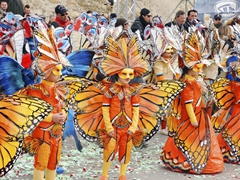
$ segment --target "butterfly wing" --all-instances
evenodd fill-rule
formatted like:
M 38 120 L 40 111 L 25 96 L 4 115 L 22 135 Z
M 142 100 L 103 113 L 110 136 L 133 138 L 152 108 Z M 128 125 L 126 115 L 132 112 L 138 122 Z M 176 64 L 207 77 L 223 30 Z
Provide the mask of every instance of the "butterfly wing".
M 91 42 L 87 39 L 85 35 L 77 31 L 72 31 L 70 37 L 70 41 L 72 48 L 72 50 L 73 52 L 78 50 L 81 49 L 87 49 L 91 46 Z
M 211 86 L 211 92 L 214 98 L 216 106 L 218 106 L 220 108 L 227 109 L 231 106 L 232 106 L 234 99 L 234 93 L 232 91 L 231 87 L 230 80 L 229 80 L 225 78 L 218 78 L 220 79 L 216 79 Z
M 0 94 L 5 94 L 10 95 L 21 89 L 26 86 L 30 84 L 33 84 L 35 80 L 35 78 L 32 71 L 29 69 L 25 69 L 15 60 L 8 56 L 1 56 L 0 59 L 0 69 L 1 67 L 0 76 Z
M 223 109 L 221 108 L 215 113 L 211 116 L 211 122 L 216 133 L 219 133 L 220 132 L 227 121 L 231 107 L 227 108 L 229 109 Z
M 82 49 L 75 51 L 71 53 L 66 57 L 73 66 L 71 67 L 67 67 L 66 70 L 68 72 L 63 72 L 63 74 L 68 73 L 66 74 L 78 75 L 80 77 L 85 77 L 88 72 L 89 71 L 93 56 L 95 55 L 94 51 Z
M 0 136 L 1 140 L 0 151 L 1 154 L 0 159 L 0 176 L 4 176 L 13 166 L 21 152 L 22 142 L 23 138 L 29 135 L 42 120 L 51 112 L 53 108 L 46 102 L 37 98 L 19 95 L 13 95 L 11 96 L 2 96 L 0 103 Z
M 235 115 L 235 116 L 228 120 L 226 124 L 222 130 L 222 136 L 223 138 L 227 143 L 231 149 L 234 157 L 236 158 L 239 163 L 240 160 L 240 153 L 239 149 L 240 147 L 239 140 L 239 136 L 240 132 L 239 127 L 240 124 L 239 119 L 240 113 L 239 113 Z
M 139 129 L 147 129 L 148 133 L 145 139 L 148 140 L 158 131 L 160 123 L 159 121 L 171 104 L 178 94 L 183 90 L 186 85 L 185 83 L 178 81 L 169 81 L 165 80 L 165 81 L 158 82 L 155 87 L 147 87 L 143 88 L 140 92 L 141 101 L 140 102 L 140 117 L 138 125 Z
M 72 109 L 76 111 L 75 120 L 75 124 L 80 135 L 85 139 L 91 142 L 93 142 L 97 141 L 97 134 L 96 132 L 101 129 L 104 129 L 104 124 L 102 112 L 102 100 L 103 96 L 102 91 L 98 88 L 91 84 L 89 87 L 78 93 L 77 94 L 74 98 L 71 103 L 72 105 Z
M 210 132 L 207 114 L 200 110 L 199 112 L 195 112 L 196 114 L 196 118 L 199 119 L 199 124 L 197 128 L 193 126 L 192 125 L 189 119 L 184 120 L 178 128 L 176 136 L 174 136 L 174 140 L 176 145 L 182 152 L 185 156 L 188 162 L 192 168 L 196 173 L 201 173 L 204 169 L 206 166 L 208 159 L 210 151 Z M 199 131 L 199 129 L 204 129 L 204 131 Z
M 181 111 L 182 106 L 181 105 L 180 97 L 178 96 L 173 100 L 172 104 L 171 113 L 169 117 L 167 118 L 167 122 L 168 126 L 169 136 L 175 136 L 175 135 L 177 131 L 178 126 L 180 125 Z

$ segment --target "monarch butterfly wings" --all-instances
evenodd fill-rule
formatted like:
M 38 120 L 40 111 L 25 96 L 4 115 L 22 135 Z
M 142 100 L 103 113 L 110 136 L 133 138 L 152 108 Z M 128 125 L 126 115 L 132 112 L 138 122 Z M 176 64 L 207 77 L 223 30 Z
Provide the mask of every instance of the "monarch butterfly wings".
M 98 138 L 97 137 L 97 133 L 95 132 L 101 132 L 98 130 L 104 129 L 104 124 L 102 112 L 102 101 L 103 95 L 101 90 L 93 84 L 89 84 L 89 86 L 85 89 L 77 93 L 77 94 L 72 100 L 71 105 L 70 107 L 76 112 L 74 121 L 78 132 L 83 138 L 91 142 L 96 142 Z
M 229 80 L 225 78 L 219 78 L 218 80 L 217 78 L 211 86 L 211 92 L 214 98 L 215 102 L 216 105 L 220 108 L 227 109 L 231 106 L 232 106 L 234 99 L 234 93 L 233 93 L 231 88 L 231 84 L 230 80 Z
M 17 159 L 20 154 L 22 145 L 23 138 L 30 134 L 35 128 L 52 110 L 52 106 L 46 102 L 37 98 L 20 95 L 14 95 L 10 96 L 1 96 L 0 103 L 0 134 L 1 142 L 0 151 L 1 155 L 0 160 L 0 177 L 5 175 L 13 166 Z
M 160 123 L 159 122 L 161 118 L 165 113 L 166 111 L 170 106 L 172 102 L 176 97 L 183 89 L 186 85 L 185 83 L 178 81 L 171 81 L 166 80 L 159 82 L 154 86 L 150 86 L 142 89 L 140 92 L 141 101 L 140 102 L 140 110 L 139 121 L 138 125 L 139 129 L 147 129 L 148 133 L 145 139 L 148 140 L 158 131 Z
M 67 113 L 69 107 L 75 110 L 77 109 L 72 102 L 74 98 L 78 92 L 83 90 L 87 88 L 91 82 L 92 81 L 86 80 L 88 79 L 77 77 L 79 76 L 70 75 L 68 76 L 63 76 L 56 84 L 57 87 L 65 87 L 67 89 L 67 93 L 65 97 L 65 109 Z

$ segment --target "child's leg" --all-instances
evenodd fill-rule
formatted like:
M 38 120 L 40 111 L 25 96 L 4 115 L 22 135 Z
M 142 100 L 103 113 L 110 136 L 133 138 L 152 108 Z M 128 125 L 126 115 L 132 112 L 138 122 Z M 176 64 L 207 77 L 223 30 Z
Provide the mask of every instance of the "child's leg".
M 116 140 L 113 138 L 111 138 L 109 142 L 104 149 L 103 156 L 103 162 L 102 171 L 102 175 L 100 179 L 103 179 L 104 180 L 108 178 L 108 172 L 110 168 L 113 158 L 114 159 L 116 152 Z
M 109 162 L 105 162 L 104 160 L 102 170 L 102 176 L 107 177 L 108 177 L 108 172 L 110 168 L 112 162 L 111 161 Z
M 56 170 L 52 170 L 46 169 L 46 180 L 55 180 L 56 178 Z
M 33 180 L 44 180 L 44 171 L 38 170 L 35 168 L 34 167 L 33 176 Z

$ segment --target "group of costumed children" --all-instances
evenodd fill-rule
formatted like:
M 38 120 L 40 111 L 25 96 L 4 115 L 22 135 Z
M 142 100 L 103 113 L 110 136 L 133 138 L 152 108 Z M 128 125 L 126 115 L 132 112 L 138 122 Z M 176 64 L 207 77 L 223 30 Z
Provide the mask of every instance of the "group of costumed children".
M 224 170 L 224 160 L 231 163 L 239 163 L 238 124 L 239 112 L 239 103 L 238 82 L 222 78 L 216 80 L 212 85 L 211 91 L 216 101 L 216 105 L 220 108 L 217 115 L 213 116 L 214 126 L 220 132 L 217 137 L 205 108 L 203 92 L 206 88 L 201 76 L 203 66 L 199 42 L 198 31 L 189 33 L 184 44 L 181 62 L 171 65 L 180 68 L 174 76 L 171 72 L 170 77 L 164 76 L 169 72 L 160 72 L 166 70 L 163 65 L 155 66 L 156 82 L 147 84 L 143 78 L 152 71 L 149 62 L 144 59 L 138 38 L 135 34 L 129 34 L 128 31 L 123 30 L 116 39 L 109 34 L 104 37 L 103 56 L 95 66 L 95 75 L 92 79 L 88 79 L 72 75 L 61 77 L 63 69 L 71 65 L 65 57 L 58 51 L 52 27 L 46 28 L 39 21 L 39 28 L 35 30 L 34 35 L 37 47 L 37 55 L 31 66 L 41 79 L 39 83 L 30 85 L 16 92 L 16 96 L 32 96 L 44 100 L 52 106 L 52 110 L 41 122 L 33 123 L 36 127 L 27 137 L 22 136 L 24 149 L 34 156 L 34 163 L 33 180 L 40 180 L 52 180 L 56 178 L 56 167 L 60 161 L 62 142 L 63 125 L 70 109 L 74 111 L 74 120 L 77 130 L 84 139 L 93 142 L 97 142 L 99 146 L 103 148 L 103 160 L 101 180 L 107 180 L 109 168 L 117 153 L 120 164 L 119 180 L 125 180 L 127 167 L 130 161 L 133 146 L 140 147 L 157 133 L 162 119 L 167 119 L 168 124 L 169 136 L 161 153 L 161 159 L 165 165 L 174 171 L 196 173 L 217 173 Z M 1 176 L 5 175 L 15 162 L 16 157 L 3 165 L 1 169 Z M 162 61 L 156 62 L 161 64 L 165 57 L 166 62 L 171 64 L 167 59 L 167 53 L 172 51 L 171 47 L 167 47 Z M 236 76 L 240 72 L 236 66 L 234 70 Z M 4 55 L 0 58 L 8 59 Z M 9 146 L 9 151 L 13 151 Z

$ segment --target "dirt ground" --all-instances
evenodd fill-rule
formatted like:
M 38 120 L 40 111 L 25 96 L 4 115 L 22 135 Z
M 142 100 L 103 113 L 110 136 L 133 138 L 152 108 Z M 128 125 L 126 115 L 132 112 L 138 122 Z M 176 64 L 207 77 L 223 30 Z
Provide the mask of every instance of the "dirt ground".
M 134 149 L 132 153 L 132 160 L 128 167 L 127 176 L 128 180 L 184 180 L 188 179 L 195 180 L 209 179 L 218 180 L 233 180 L 240 179 L 240 165 L 236 165 L 230 164 L 225 163 L 225 170 L 219 174 L 211 175 L 197 175 L 173 172 L 163 166 L 163 165 L 159 158 L 161 150 L 167 138 L 167 136 L 162 135 L 158 132 L 148 143 L 148 147 L 141 149 Z M 88 142 L 80 138 L 84 147 L 82 152 L 77 151 L 74 140 L 71 138 L 67 138 L 64 142 L 62 157 L 60 165 L 65 169 L 64 173 L 60 175 L 57 175 L 57 180 L 98 180 L 101 174 L 102 156 L 102 151 L 97 145 Z M 10 171 L 1 179 L 6 180 L 31 180 L 33 167 L 32 168 L 33 161 L 33 157 L 29 156 L 25 154 L 18 159 L 13 169 Z M 116 159 L 112 164 L 109 174 L 109 180 L 117 180 L 118 175 L 119 171 L 119 164 Z

